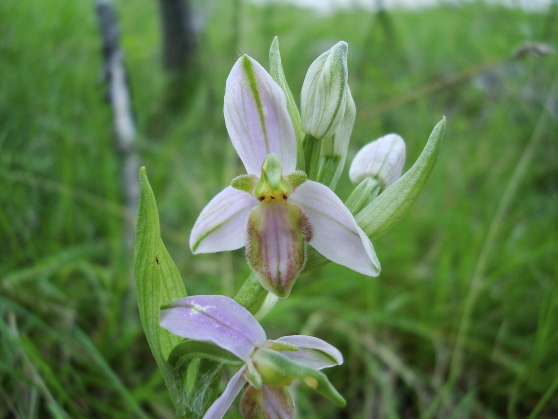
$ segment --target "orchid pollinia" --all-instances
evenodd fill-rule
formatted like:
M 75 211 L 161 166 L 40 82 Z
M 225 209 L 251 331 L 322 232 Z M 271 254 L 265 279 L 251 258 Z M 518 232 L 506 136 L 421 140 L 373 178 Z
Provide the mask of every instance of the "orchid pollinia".
M 246 245 L 246 258 L 265 289 L 280 298 L 286 298 L 290 293 L 295 280 L 301 272 L 306 262 L 306 245 L 309 244 L 328 259 L 369 276 L 379 276 L 380 265 L 370 240 L 356 222 L 352 214 L 332 190 L 320 183 L 308 179 L 304 172 L 296 170 L 297 154 L 297 142 L 284 91 L 272 78 L 262 66 L 245 54 L 235 63 L 227 80 L 224 107 L 225 122 L 233 144 L 248 173 L 233 179 L 232 183 L 210 201 L 202 211 L 191 232 L 190 245 L 194 254 L 238 249 Z

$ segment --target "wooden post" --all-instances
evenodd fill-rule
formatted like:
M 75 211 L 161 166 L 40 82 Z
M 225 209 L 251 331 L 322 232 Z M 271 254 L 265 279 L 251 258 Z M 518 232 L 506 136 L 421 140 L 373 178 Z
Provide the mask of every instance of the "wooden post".
M 134 144 L 136 132 L 132 111 L 131 98 L 123 58 L 123 54 L 119 45 L 119 31 L 117 19 L 111 0 L 96 0 L 96 8 L 102 40 L 102 48 L 104 59 L 104 78 L 108 86 L 108 96 L 113 112 L 117 146 L 123 157 L 123 178 L 127 209 L 129 214 L 125 222 L 125 242 L 129 251 L 133 248 L 135 221 L 139 191 L 138 175 L 139 171 L 139 156 Z

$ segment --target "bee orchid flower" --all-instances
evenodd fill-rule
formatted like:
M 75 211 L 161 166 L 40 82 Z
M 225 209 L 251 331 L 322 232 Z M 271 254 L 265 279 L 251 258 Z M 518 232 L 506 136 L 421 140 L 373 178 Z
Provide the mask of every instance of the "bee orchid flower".
M 216 295 L 200 295 L 180 299 L 163 308 L 160 318 L 160 325 L 172 333 L 182 337 L 215 345 L 231 353 L 242 361 L 242 367 L 230 380 L 224 392 L 217 398 L 204 415 L 202 419 L 221 419 L 242 389 L 246 387 L 240 403 L 240 410 L 244 419 L 278 418 L 294 418 L 294 403 L 287 387 L 294 379 L 301 379 L 304 383 L 340 406 L 345 406 L 345 400 L 335 389 L 324 374 L 318 370 L 342 364 L 343 360 L 341 353 L 333 346 L 322 340 L 314 337 L 301 335 L 287 336 L 274 340 L 267 340 L 265 332 L 255 318 L 243 307 L 230 298 Z
M 280 298 L 286 298 L 306 262 L 306 245 L 309 244 L 330 260 L 369 276 L 379 276 L 380 265 L 371 242 L 341 200 L 325 185 L 307 179 L 305 173 L 296 170 L 297 146 L 293 125 L 289 116 L 284 92 L 261 65 L 245 54 L 235 63 L 227 80 L 224 102 L 224 114 L 227 129 L 233 145 L 248 173 L 233 179 L 231 184 L 213 198 L 202 211 L 193 228 L 190 238 L 190 246 L 194 254 L 233 250 L 245 246 L 248 263 L 257 275 L 263 287 Z

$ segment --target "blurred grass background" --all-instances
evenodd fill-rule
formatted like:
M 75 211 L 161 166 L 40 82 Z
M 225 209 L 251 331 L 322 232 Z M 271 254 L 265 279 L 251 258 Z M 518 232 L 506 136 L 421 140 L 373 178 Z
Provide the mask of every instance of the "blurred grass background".
M 557 3 L 539 14 L 475 2 L 445 4 L 412 12 L 399 9 L 378 14 L 354 10 L 325 15 L 283 4 L 255 5 L 238 0 L 196 3 L 205 14 L 199 37 L 201 76 L 185 107 L 171 109 L 161 58 L 159 16 L 155 0 L 117 0 L 117 6 L 138 131 L 138 147 L 157 198 L 165 242 L 182 273 L 189 294 L 220 293 L 233 296 L 249 272 L 242 252 L 192 256 L 187 244 L 190 229 L 203 206 L 235 176 L 243 171 L 226 133 L 222 112 L 225 79 L 238 54 L 247 53 L 267 67 L 267 52 L 273 37 L 278 34 L 286 76 L 297 99 L 306 70 L 313 59 L 340 39 L 349 42 L 350 84 L 358 109 L 349 158 L 364 144 L 390 131 L 404 136 L 408 148 L 407 169 L 418 156 L 433 126 L 444 114 L 449 119 L 441 155 L 422 195 L 404 220 L 374 243 L 383 268 L 380 278 L 368 278 L 332 264 L 299 278 L 289 299 L 279 302 L 263 322 L 270 338 L 299 333 L 312 334 L 340 347 L 347 362 L 327 373 L 349 404 L 342 410 L 301 385 L 295 395 L 300 418 L 558 418 L 558 241 L 558 97 L 555 90 L 558 55 L 512 57 L 513 50 L 526 41 L 544 42 L 558 48 Z M 173 418 L 172 405 L 141 330 L 131 280 L 132 257 L 123 240 L 125 210 L 120 155 L 115 145 L 112 116 L 101 77 L 102 55 L 93 2 L 3 0 L 0 5 L 0 418 Z M 344 200 L 353 188 L 345 175 L 337 191 Z M 233 407 L 228 417 L 240 417 Z

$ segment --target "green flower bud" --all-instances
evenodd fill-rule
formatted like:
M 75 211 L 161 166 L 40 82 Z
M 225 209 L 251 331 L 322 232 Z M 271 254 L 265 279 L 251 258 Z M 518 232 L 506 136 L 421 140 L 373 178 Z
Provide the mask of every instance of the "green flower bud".
M 341 41 L 329 50 L 322 54 L 313 62 L 308 71 L 304 81 L 301 93 L 301 108 L 302 130 L 317 139 L 321 139 L 332 136 L 336 131 L 343 118 L 345 113 L 347 97 L 346 92 L 348 88 L 347 80 L 348 76 L 347 63 L 347 53 L 348 47 L 345 42 Z
M 350 138 L 352 131 L 356 115 L 356 107 L 349 88 L 345 90 L 346 101 L 343 118 L 332 137 L 325 138 L 321 141 L 320 154 L 321 154 L 320 165 L 317 180 L 334 190 L 340 177 L 344 167 Z

